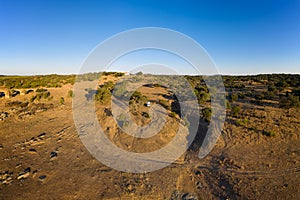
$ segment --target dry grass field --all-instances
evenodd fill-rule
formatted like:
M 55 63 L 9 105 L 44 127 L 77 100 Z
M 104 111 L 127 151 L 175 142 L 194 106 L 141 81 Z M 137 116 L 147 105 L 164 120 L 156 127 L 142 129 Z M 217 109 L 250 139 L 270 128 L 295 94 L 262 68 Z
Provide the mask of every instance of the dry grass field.
M 247 77 L 223 77 L 228 96 L 227 113 L 225 124 L 220 137 L 212 152 L 202 159 L 197 158 L 198 149 L 209 122 L 209 117 L 202 112 L 203 118 L 200 122 L 198 134 L 190 149 L 176 162 L 163 169 L 152 172 L 139 174 L 121 172 L 110 168 L 102 164 L 91 155 L 80 140 L 73 121 L 72 104 L 72 81 L 62 82 L 60 87 L 27 87 L 23 90 L 34 90 L 27 94 L 6 98 L 0 98 L 0 199 L 188 199 L 300 199 L 300 136 L 299 89 L 299 85 L 272 79 L 271 74 L 270 77 L 259 76 Z M 140 152 L 149 152 L 160 148 L 168 143 L 175 135 L 181 120 L 180 116 L 172 106 L 177 99 L 171 98 L 173 94 L 165 87 L 159 85 L 155 86 L 143 86 L 138 89 L 130 105 L 130 115 L 138 125 L 144 126 L 150 123 L 149 108 L 144 105 L 149 100 L 152 105 L 159 104 L 167 109 L 166 123 L 162 130 L 156 135 L 148 139 L 137 139 L 122 132 L 118 127 L 111 114 L 111 106 L 108 100 L 109 94 L 105 90 L 106 84 L 114 84 L 120 77 L 109 73 L 101 77 L 99 90 L 95 97 L 96 112 L 100 125 L 105 128 L 105 133 L 110 140 L 119 147 L 127 151 Z M 195 89 L 201 103 L 201 109 L 210 107 L 209 97 L 205 96 L 206 90 L 200 80 L 192 76 L 191 83 Z M 7 86 L 3 84 L 0 90 L 8 90 Z M 38 92 L 36 88 L 43 88 L 47 91 Z

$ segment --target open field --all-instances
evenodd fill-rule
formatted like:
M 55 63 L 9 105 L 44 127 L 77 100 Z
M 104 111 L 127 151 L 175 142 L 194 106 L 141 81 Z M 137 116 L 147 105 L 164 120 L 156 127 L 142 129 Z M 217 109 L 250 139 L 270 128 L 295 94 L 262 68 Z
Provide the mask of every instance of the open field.
M 0 124 L 0 199 L 300 199 L 300 105 L 299 101 L 300 89 L 300 75 L 273 74 L 273 75 L 241 76 L 223 76 L 227 97 L 226 121 L 220 137 L 212 152 L 202 160 L 197 155 L 211 117 L 210 96 L 204 81 L 199 77 L 187 77 L 199 101 L 201 118 L 197 135 L 189 150 L 174 163 L 163 169 L 149 173 L 136 174 L 121 172 L 107 167 L 92 157 L 80 140 L 73 121 L 72 105 L 73 87 L 75 76 L 29 77 L 0 77 Z M 149 152 L 160 148 L 170 142 L 183 120 L 176 104 L 177 100 L 172 91 L 162 85 L 143 85 L 130 97 L 130 115 L 138 125 L 144 126 L 150 123 L 151 115 L 145 104 L 150 101 L 152 106 L 156 104 L 165 108 L 167 114 L 165 126 L 158 134 L 148 139 L 137 139 L 122 132 L 111 116 L 110 96 L 116 82 L 124 75 L 120 73 L 104 73 L 99 82 L 99 86 L 94 94 L 97 118 L 109 139 L 120 148 L 134 152 Z M 93 80 L 98 74 L 92 74 L 81 77 L 83 81 Z M 123 127 L 127 125 L 126 118 L 118 118 Z

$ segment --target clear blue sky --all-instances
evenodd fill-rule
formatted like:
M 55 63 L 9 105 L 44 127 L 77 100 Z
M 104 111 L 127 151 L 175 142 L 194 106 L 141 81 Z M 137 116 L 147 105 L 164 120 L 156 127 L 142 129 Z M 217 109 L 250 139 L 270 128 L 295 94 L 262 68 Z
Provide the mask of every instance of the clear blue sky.
M 179 31 L 193 38 L 205 48 L 217 65 L 219 70 L 223 74 L 246 74 L 269 73 L 300 73 L 300 1 L 295 0 L 267 1 L 260 0 L 220 1 L 213 0 L 205 1 L 189 1 L 137 0 L 123 1 L 119 0 L 83 1 L 38 0 L 34 1 L 24 0 L 0 0 L 0 74 L 28 74 L 61 73 L 65 74 L 78 72 L 81 64 L 92 49 L 98 44 L 110 36 L 129 29 L 141 27 L 163 27 Z

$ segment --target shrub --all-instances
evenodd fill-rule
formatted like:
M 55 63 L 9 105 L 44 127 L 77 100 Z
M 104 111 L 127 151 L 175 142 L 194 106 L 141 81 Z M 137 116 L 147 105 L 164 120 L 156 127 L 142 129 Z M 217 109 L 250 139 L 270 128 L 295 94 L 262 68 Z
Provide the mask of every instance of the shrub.
M 227 99 L 226 101 L 226 109 L 231 109 L 231 105 L 229 101 Z
M 145 96 L 141 94 L 143 93 L 136 91 L 135 91 L 132 95 L 130 99 L 130 104 L 134 102 L 139 103 L 144 103 L 149 99 Z
M 74 97 L 74 94 L 72 90 L 69 90 L 68 93 L 68 97 L 72 97 L 70 98 Z
M 42 94 L 37 94 L 36 96 L 36 100 L 39 101 L 40 101 L 40 100 L 42 96 Z
M 63 105 L 64 105 L 65 101 L 63 97 L 61 97 L 60 100 L 60 104 Z
M 300 105 L 299 96 L 297 96 L 289 95 L 288 97 L 281 100 L 280 103 L 280 107 L 285 108 L 293 108 L 300 107 Z
M 185 126 L 189 128 L 190 127 L 190 123 L 186 117 L 184 117 L 183 120 Z
M 237 119 L 236 122 L 236 124 L 240 126 L 244 126 L 248 123 L 248 119 Z
M 238 99 L 238 95 L 234 93 L 230 95 L 230 98 L 231 102 L 237 101 Z
M 150 118 L 150 116 L 147 112 L 143 112 L 142 115 L 142 116 L 146 118 Z
M 160 99 L 159 102 L 159 104 L 165 108 L 165 109 L 170 110 L 170 106 L 168 102 L 165 100 Z
M 30 98 L 30 102 L 34 102 L 37 96 L 35 95 Z
M 241 108 L 238 106 L 234 106 L 232 109 L 232 114 L 234 117 L 238 117 L 241 111 Z
M 46 99 L 49 97 L 50 97 L 50 92 L 48 91 L 49 92 L 44 92 L 43 94 L 43 98 Z
M 210 100 L 210 94 L 206 92 L 202 91 L 199 93 L 199 99 L 201 103 L 204 103 Z
M 37 91 L 35 92 L 45 92 L 49 90 L 43 88 L 39 88 L 35 90 Z
M 273 131 L 267 131 L 265 130 L 261 133 L 264 135 L 269 137 L 273 137 L 277 134 Z
M 175 118 L 176 117 L 176 113 L 175 112 L 171 112 L 170 115 L 170 117 Z
M 102 102 L 102 103 L 106 102 L 111 98 L 111 94 L 110 90 L 109 90 L 106 88 L 102 88 L 104 87 L 100 88 L 99 88 L 96 93 L 95 96 L 95 100 L 98 101 Z
M 205 121 L 210 122 L 211 118 L 212 112 L 211 108 L 207 107 L 203 109 L 202 110 L 202 114 Z

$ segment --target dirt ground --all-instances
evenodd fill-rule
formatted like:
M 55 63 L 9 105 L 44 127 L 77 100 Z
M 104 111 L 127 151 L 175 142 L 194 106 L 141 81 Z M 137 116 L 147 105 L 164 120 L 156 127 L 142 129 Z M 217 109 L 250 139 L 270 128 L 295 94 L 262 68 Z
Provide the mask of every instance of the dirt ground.
M 243 118 L 247 118 L 247 123 L 243 125 L 237 124 L 233 117 L 228 116 L 222 134 L 212 152 L 202 160 L 197 157 L 197 151 L 190 150 L 181 158 L 183 162 L 174 163 L 163 169 L 149 173 L 138 174 L 119 172 L 104 165 L 91 156 L 79 138 L 73 121 L 72 106 L 72 98 L 67 95 L 72 86 L 66 85 L 61 88 L 52 88 L 48 89 L 53 97 L 52 100 L 42 99 L 38 102 L 29 103 L 26 107 L 7 103 L 13 101 L 28 101 L 34 93 L 23 96 L 19 95 L 10 99 L 0 98 L 0 112 L 3 118 L 0 122 L 0 199 L 300 199 L 300 115 L 299 110 L 295 109 L 286 110 L 269 106 L 256 106 L 243 101 L 238 103 L 243 109 Z M 142 145 L 137 144 L 127 148 L 136 150 L 151 151 L 154 147 L 149 140 Z M 114 140 L 115 131 L 107 132 L 113 142 L 126 149 L 126 140 L 120 141 Z M 269 128 L 277 130 L 275 137 L 268 137 L 262 134 L 262 130 Z M 170 135 L 166 136 L 164 141 L 159 144 L 159 139 L 164 139 L 163 134 L 154 139 L 159 145 L 164 145 L 172 136 L 169 130 Z M 98 114 L 100 122 L 106 107 L 98 105 Z M 177 121 L 171 117 L 165 129 L 168 130 Z M 152 98 L 156 98 L 151 88 L 144 91 Z M 108 117 L 101 121 L 108 126 L 111 122 Z M 59 102 L 62 96 L 65 100 L 64 105 Z M 204 128 L 208 123 L 203 121 L 201 124 Z M 147 120 L 138 122 L 146 124 Z M 196 142 L 201 137 L 197 135 Z

